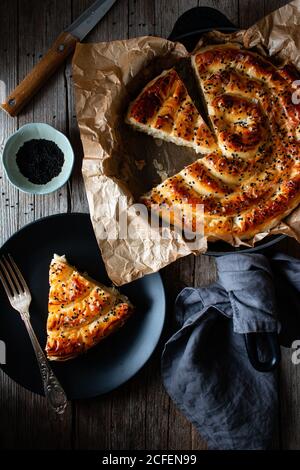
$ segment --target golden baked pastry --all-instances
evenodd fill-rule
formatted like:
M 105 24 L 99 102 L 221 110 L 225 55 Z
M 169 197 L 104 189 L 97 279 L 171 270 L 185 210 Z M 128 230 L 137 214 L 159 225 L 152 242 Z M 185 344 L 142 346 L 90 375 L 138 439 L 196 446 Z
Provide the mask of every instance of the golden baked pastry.
M 217 148 L 213 134 L 204 121 L 191 99 L 184 84 L 175 70 L 171 69 L 164 72 L 149 83 L 130 106 L 127 114 L 126 121 L 138 130 L 149 134 L 155 137 L 181 145 L 192 147 L 196 152 L 207 153 Z
M 178 174 L 166 180 L 141 199 L 143 202 L 162 217 L 166 217 L 171 213 L 171 220 L 175 225 L 179 222 L 173 208 L 185 206 L 184 215 L 191 229 L 195 227 L 197 204 L 204 204 L 204 232 L 209 240 L 222 239 L 229 241 L 236 239 L 249 239 L 259 232 L 268 231 L 293 210 L 300 203 L 300 105 L 292 103 L 293 82 L 298 76 L 296 69 L 290 65 L 278 68 L 256 53 L 245 50 L 234 44 L 208 46 L 198 51 L 192 58 L 192 64 L 199 82 L 217 145 L 217 150 L 205 155 L 184 169 Z
M 122 296 L 115 288 L 108 288 L 93 280 L 86 275 L 81 274 L 73 267 L 69 265 L 64 256 L 54 255 L 50 265 L 49 280 L 50 284 L 47 327 L 47 341 L 46 348 L 47 356 L 50 360 L 63 361 L 74 358 L 95 345 L 111 333 L 122 326 L 134 309 L 126 296 Z

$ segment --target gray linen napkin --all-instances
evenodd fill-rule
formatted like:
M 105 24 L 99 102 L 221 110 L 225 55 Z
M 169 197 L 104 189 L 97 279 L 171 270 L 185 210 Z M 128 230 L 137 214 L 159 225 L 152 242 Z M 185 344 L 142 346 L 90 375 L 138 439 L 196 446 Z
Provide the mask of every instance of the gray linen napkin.
M 277 308 L 272 270 L 283 277 L 276 290 L 288 283 L 299 295 L 300 287 L 300 261 L 284 255 L 278 255 L 270 262 L 262 255 L 233 254 L 217 258 L 218 281 L 206 288 L 186 288 L 177 296 L 175 308 L 176 317 L 181 327 L 166 343 L 162 357 L 162 374 L 165 388 L 177 406 L 196 427 L 201 435 L 206 439 L 210 449 L 267 449 L 270 443 L 277 411 L 277 395 L 276 376 L 274 372 L 258 372 L 251 365 L 248 358 L 242 333 L 279 331 L 279 323 L 276 318 Z

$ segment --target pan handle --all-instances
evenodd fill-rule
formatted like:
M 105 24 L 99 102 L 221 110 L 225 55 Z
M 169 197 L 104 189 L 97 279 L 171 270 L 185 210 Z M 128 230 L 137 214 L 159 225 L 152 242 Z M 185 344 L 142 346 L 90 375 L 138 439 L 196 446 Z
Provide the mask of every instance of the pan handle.
M 187 48 L 191 50 L 203 33 L 214 29 L 229 32 L 236 31 L 237 27 L 222 13 L 215 8 L 207 7 L 194 7 L 181 15 L 177 20 L 169 37 L 170 40 L 175 41 L 181 41 Z
M 258 333 L 250 333 L 244 334 L 244 338 L 247 352 L 249 360 L 251 364 L 257 371 L 264 372 L 268 372 L 272 371 L 279 365 L 281 358 L 281 354 L 279 341 L 278 334 L 274 332 Z M 264 348 L 268 348 L 266 350 L 268 354 L 268 359 L 262 362 L 259 357 L 259 345 L 263 345 Z

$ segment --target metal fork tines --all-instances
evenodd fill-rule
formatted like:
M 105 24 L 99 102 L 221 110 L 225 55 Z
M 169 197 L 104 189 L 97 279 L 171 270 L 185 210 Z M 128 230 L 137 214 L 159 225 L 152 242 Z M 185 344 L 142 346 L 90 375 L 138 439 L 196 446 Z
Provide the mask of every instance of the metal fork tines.
M 30 320 L 29 308 L 31 301 L 31 294 L 24 278 L 18 267 L 9 253 L 6 258 L 4 255 L 0 261 L 0 279 L 12 307 L 20 313 L 21 317 L 24 322 L 33 346 L 40 370 L 45 394 L 51 406 L 57 413 L 62 414 L 67 406 L 67 398 L 64 391 L 50 367 L 33 329 Z

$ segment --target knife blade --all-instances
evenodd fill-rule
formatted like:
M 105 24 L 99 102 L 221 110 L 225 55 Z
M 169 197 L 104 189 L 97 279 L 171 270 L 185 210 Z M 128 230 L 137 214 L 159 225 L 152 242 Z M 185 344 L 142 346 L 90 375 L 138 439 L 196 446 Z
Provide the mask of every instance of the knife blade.
M 77 42 L 81 41 L 95 26 L 105 15 L 117 0 L 97 0 L 78 18 L 67 28 L 59 35 L 47 52 L 31 71 L 1 105 L 1 108 L 11 116 L 17 116 L 23 108 L 40 89 L 46 83 L 49 78 L 75 49 Z
M 105 15 L 113 5 L 116 0 L 97 0 L 78 17 L 65 31 L 70 33 L 80 41 L 86 36 Z

